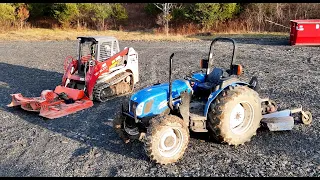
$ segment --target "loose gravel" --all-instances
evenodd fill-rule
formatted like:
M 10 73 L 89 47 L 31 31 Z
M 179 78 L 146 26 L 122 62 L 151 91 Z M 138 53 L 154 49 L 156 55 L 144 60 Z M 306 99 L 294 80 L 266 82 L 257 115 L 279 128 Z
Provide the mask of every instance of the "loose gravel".
M 301 124 L 295 115 L 297 122 L 292 131 L 278 132 L 271 132 L 266 129 L 261 128 L 249 142 L 242 146 L 235 147 L 216 143 L 207 139 L 207 134 L 191 134 L 191 140 L 183 158 L 176 163 L 164 166 L 158 165 L 150 161 L 144 152 L 142 143 L 136 142 L 124 144 L 111 127 L 111 121 L 120 109 L 121 103 L 126 97 L 117 98 L 112 101 L 101 103 L 96 102 L 92 108 L 61 118 L 53 120 L 46 120 L 35 113 L 24 111 L 19 108 L 9 108 L 5 106 L 11 101 L 10 94 L 20 92 L 25 96 L 39 96 L 42 90 L 53 89 L 61 82 L 64 58 L 69 55 L 76 56 L 76 41 L 18 42 L 0 42 L 0 115 L 1 119 L 0 132 L 0 176 L 163 176 L 300 176 L 320 176 L 320 148 L 319 144 L 320 127 L 318 110 L 320 106 L 320 47 L 309 47 L 289 46 L 286 39 L 248 39 L 235 39 L 238 43 L 238 55 L 235 63 L 244 65 L 245 73 L 239 78 L 244 81 L 249 81 L 252 76 L 257 76 L 261 87 L 260 97 L 269 97 L 277 102 L 280 109 L 294 108 L 302 106 L 306 110 L 312 111 L 313 121 L 311 126 Z M 182 78 L 191 72 L 199 70 L 199 60 L 208 56 L 210 41 L 184 42 L 162 42 L 120 41 L 120 48 L 133 47 L 139 54 L 139 61 L 140 81 L 135 91 L 158 82 L 168 82 L 169 55 L 175 52 L 173 70 L 174 78 Z M 215 66 L 226 67 L 230 64 L 230 46 L 226 43 L 218 43 L 215 49 L 216 55 Z

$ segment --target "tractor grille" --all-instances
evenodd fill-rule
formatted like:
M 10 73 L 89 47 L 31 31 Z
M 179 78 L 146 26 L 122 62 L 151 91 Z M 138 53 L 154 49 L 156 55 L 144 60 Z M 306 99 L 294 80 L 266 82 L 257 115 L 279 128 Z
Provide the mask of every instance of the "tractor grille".
M 130 107 L 129 112 L 135 113 L 137 105 L 138 105 L 138 103 L 131 100 L 130 103 Z

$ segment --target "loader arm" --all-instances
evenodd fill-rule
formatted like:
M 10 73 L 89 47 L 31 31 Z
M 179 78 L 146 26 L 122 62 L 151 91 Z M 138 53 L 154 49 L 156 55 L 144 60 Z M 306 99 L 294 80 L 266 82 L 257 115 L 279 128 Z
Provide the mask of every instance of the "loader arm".
M 128 54 L 129 48 L 125 48 L 125 49 L 114 55 L 103 62 L 98 62 L 96 66 L 94 68 L 93 73 L 91 70 L 90 74 L 88 74 L 85 80 L 87 83 L 87 92 L 90 98 L 91 99 L 92 99 L 93 89 L 98 79 L 101 74 L 109 72 L 110 68 L 111 68 L 117 65 L 118 59 L 116 58 L 120 58 Z

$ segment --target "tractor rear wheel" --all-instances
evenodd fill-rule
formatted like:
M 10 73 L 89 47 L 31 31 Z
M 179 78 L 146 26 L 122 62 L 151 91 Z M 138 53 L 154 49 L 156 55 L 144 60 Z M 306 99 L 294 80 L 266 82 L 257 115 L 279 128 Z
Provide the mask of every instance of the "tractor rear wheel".
M 229 88 L 220 93 L 214 102 L 210 107 L 211 111 L 209 111 L 207 125 L 212 137 L 218 141 L 222 143 L 227 143 L 230 145 L 238 145 L 243 144 L 248 141 L 250 141 L 251 137 L 255 135 L 257 130 L 260 126 L 260 122 L 262 118 L 261 108 L 261 104 L 259 96 L 257 92 L 245 86 L 238 86 L 234 87 L 230 86 Z
M 151 118 L 151 123 L 147 130 L 145 141 L 144 140 L 145 146 L 145 150 L 150 159 L 157 163 L 165 165 L 166 164 L 173 163 L 179 160 L 183 155 L 188 145 L 189 141 L 189 131 L 188 127 L 181 118 L 173 115 L 165 115 L 163 116 L 158 116 L 152 119 Z

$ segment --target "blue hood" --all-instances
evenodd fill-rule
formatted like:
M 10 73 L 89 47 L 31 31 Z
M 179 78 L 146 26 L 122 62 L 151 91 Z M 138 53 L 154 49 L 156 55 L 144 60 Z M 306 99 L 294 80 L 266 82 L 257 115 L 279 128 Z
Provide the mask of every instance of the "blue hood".
M 169 95 L 169 83 L 162 83 L 164 84 L 155 85 L 143 89 L 137 92 L 131 96 L 131 102 L 136 102 L 137 105 L 141 104 L 139 103 L 144 103 L 143 111 L 142 114 L 137 116 L 139 118 L 145 117 L 147 116 L 151 116 L 162 113 L 164 111 L 168 108 L 167 103 L 167 102 L 169 98 L 168 93 Z M 189 84 L 190 83 L 186 80 L 179 79 L 172 82 L 172 95 L 173 99 L 179 97 L 181 93 L 185 91 L 189 92 L 193 91 Z M 148 103 L 153 104 L 146 109 L 145 108 L 147 103 Z M 130 112 L 133 116 L 133 112 L 130 111 Z M 130 103 L 130 107 L 132 106 Z

